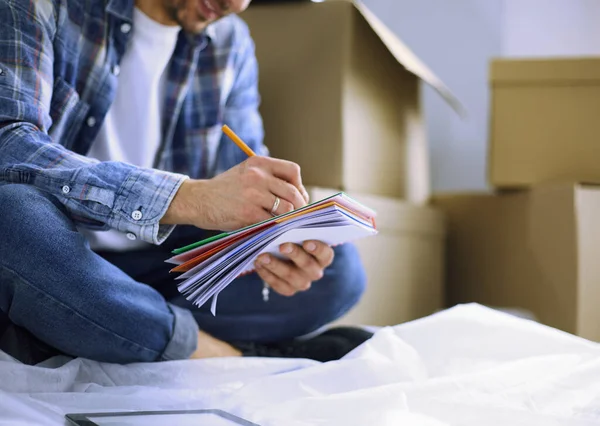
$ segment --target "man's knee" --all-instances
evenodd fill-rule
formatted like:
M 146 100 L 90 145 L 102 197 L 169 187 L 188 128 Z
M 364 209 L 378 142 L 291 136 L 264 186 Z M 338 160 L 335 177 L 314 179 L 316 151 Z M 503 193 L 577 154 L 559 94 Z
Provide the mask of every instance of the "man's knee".
M 0 186 L 0 217 L 2 218 L 1 225 L 8 229 L 13 229 L 20 222 L 31 223 L 38 215 L 40 219 L 50 219 L 46 216 L 48 209 L 55 210 L 58 206 L 58 201 L 48 194 L 30 185 L 20 184 L 9 184 Z
M 17 252 L 21 249 L 30 248 L 45 239 L 55 239 L 60 228 L 72 230 L 74 225 L 64 212 L 64 208 L 57 199 L 30 185 L 14 184 L 0 186 L 0 253 L 5 257 L 20 256 Z
M 0 186 L 0 215 L 5 226 L 8 218 L 18 218 L 36 211 L 30 207 L 40 202 L 38 201 L 44 198 L 43 192 L 30 185 L 20 184 L 8 184 Z

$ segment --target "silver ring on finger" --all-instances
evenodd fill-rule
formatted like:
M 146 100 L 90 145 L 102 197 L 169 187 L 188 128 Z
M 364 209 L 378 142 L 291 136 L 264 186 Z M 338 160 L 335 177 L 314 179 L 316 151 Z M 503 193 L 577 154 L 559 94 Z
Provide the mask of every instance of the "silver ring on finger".
M 281 202 L 280 198 L 276 196 L 273 206 L 270 212 L 272 214 L 270 215 L 276 216 L 276 212 L 279 207 Z

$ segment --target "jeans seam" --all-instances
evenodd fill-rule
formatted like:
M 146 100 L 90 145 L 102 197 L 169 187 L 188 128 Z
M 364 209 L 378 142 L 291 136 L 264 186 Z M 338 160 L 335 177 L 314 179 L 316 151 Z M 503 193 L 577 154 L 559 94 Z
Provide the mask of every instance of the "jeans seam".
M 98 324 L 78 311 L 66 305 L 51 295 L 33 285 L 23 277 L 20 274 L 4 264 L 0 262 L 0 267 L 12 273 L 24 283 L 31 288 L 59 305 L 65 308 L 97 328 L 114 336 L 122 341 L 130 344 L 136 348 L 151 352 L 151 353 L 156 354 L 156 358 L 161 356 L 161 352 L 155 350 L 144 346 L 136 342 L 132 341 L 121 335 Z

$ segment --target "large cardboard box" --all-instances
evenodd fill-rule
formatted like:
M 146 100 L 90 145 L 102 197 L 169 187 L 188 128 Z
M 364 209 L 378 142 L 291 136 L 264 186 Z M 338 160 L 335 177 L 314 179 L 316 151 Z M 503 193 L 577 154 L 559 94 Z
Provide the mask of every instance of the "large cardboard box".
M 543 323 L 596 341 L 600 340 L 600 203 L 600 186 L 576 185 L 564 185 L 539 186 L 531 191 L 520 191 L 489 195 L 470 195 L 442 196 L 434 198 L 434 204 L 446 214 L 448 222 L 446 290 L 448 305 L 467 302 L 477 302 L 495 307 L 522 308 L 531 311 Z
M 419 207 L 406 202 L 391 198 L 353 193 L 348 194 L 354 198 L 377 211 L 376 223 L 379 231 L 378 235 L 355 242 L 366 270 L 368 283 L 366 292 L 359 304 L 343 318 L 337 324 L 393 325 L 416 319 L 433 313 L 443 308 L 444 296 L 443 292 L 445 223 L 443 215 L 438 211 L 430 207 Z M 321 199 L 336 192 L 332 189 L 308 188 L 312 200 Z
M 429 83 L 458 108 L 456 101 L 439 79 L 376 17 L 363 4 L 344 1 L 329 0 L 324 2 L 284 2 L 252 6 L 241 16 L 248 24 L 255 43 L 260 72 L 261 111 L 265 128 L 265 142 L 274 156 L 297 162 L 302 167 L 304 183 L 311 185 L 403 198 L 416 202 L 425 202 L 430 194 L 428 150 L 419 93 L 421 81 Z
M 492 97 L 491 143 L 489 157 L 489 179 L 491 184 L 498 188 L 525 187 L 544 182 L 572 181 L 600 183 L 600 122 L 598 115 L 600 108 L 600 58 L 574 58 L 547 60 L 496 60 L 491 65 L 490 74 Z

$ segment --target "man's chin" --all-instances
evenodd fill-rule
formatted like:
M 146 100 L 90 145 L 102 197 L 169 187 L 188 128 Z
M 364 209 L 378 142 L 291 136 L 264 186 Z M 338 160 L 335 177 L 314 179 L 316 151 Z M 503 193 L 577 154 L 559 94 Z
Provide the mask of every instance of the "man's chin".
M 184 31 L 190 34 L 192 34 L 196 35 L 201 33 L 205 30 L 207 26 L 216 21 L 207 21 L 203 22 L 196 22 L 191 24 L 189 23 L 180 23 L 181 26 Z
M 213 22 L 219 19 L 213 20 L 207 20 L 199 15 L 194 17 L 189 17 L 185 11 L 181 11 L 177 14 L 177 18 L 176 20 L 185 32 L 192 34 L 199 34 L 206 29 L 207 26 Z

